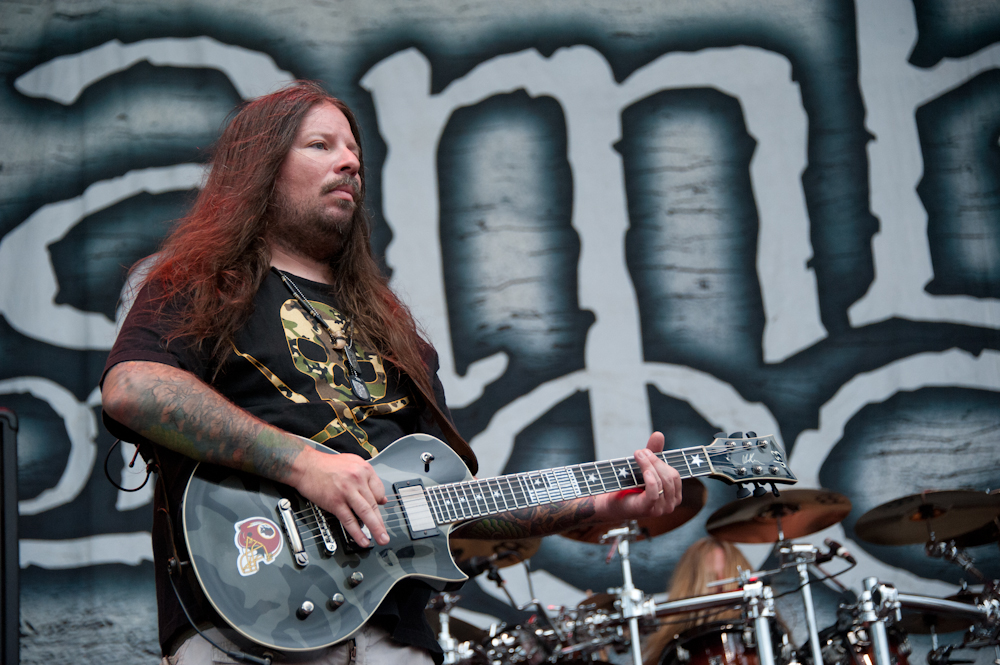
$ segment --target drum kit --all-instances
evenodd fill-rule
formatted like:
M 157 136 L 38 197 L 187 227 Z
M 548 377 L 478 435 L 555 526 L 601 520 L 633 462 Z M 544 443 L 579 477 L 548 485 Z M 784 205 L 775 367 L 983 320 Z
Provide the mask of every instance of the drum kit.
M 850 568 L 858 564 L 839 544 L 827 538 L 826 548 L 795 541 L 841 522 L 851 512 L 851 501 L 829 490 L 794 489 L 742 499 L 724 505 L 709 517 L 705 529 L 718 540 L 739 543 L 773 544 L 778 563 L 771 570 L 741 571 L 737 578 L 716 581 L 712 586 L 735 585 L 737 590 L 672 600 L 661 594 L 646 595 L 634 586 L 630 561 L 630 544 L 671 531 L 691 519 L 705 504 L 706 492 L 699 480 L 685 479 L 682 504 L 670 515 L 612 528 L 582 528 L 561 535 L 583 542 L 613 544 L 608 556 L 619 555 L 623 585 L 589 597 L 575 607 L 546 606 L 537 600 L 518 606 L 507 592 L 511 605 L 519 610 L 533 609 L 532 618 L 516 625 L 496 624 L 486 631 L 449 616 L 460 596 L 445 593 L 433 598 L 426 615 L 438 634 L 447 665 L 537 665 L 541 663 L 626 662 L 642 665 L 641 642 L 662 624 L 699 615 L 701 623 L 675 636 L 654 662 L 664 665 L 909 665 L 909 634 L 931 635 L 928 665 L 946 665 L 976 662 L 957 658 L 955 651 L 994 648 L 996 665 L 1000 665 L 1000 581 L 987 579 L 976 567 L 966 548 L 993 543 L 1000 545 L 1000 494 L 960 490 L 929 491 L 893 500 L 867 511 L 853 526 L 857 538 L 873 544 L 898 546 L 924 543 L 926 555 L 958 565 L 980 590 L 973 592 L 964 582 L 960 592 L 947 598 L 907 594 L 874 577 L 867 577 L 850 602 L 839 605 L 835 625 L 819 629 L 811 589 L 810 568 L 828 577 L 820 565 L 836 559 Z M 540 549 L 541 538 L 516 541 L 452 541 L 452 548 L 459 565 L 473 575 L 485 571 L 507 593 L 498 569 L 524 562 Z M 775 611 L 775 594 L 769 583 L 784 572 L 794 572 L 808 639 L 799 645 L 791 644 L 789 631 Z M 958 643 L 940 646 L 937 636 L 964 630 Z M 712 613 L 738 613 L 739 619 L 711 622 Z

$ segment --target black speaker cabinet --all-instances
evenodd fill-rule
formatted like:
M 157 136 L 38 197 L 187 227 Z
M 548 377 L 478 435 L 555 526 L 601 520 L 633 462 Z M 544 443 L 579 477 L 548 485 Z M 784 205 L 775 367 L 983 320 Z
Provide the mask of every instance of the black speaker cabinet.
M 8 409 L 0 408 L 0 490 L 0 536 L 2 540 L 0 551 L 0 586 L 2 597 L 0 601 L 0 662 L 10 665 L 16 665 L 19 661 L 19 562 L 18 529 L 17 454 L 16 440 L 17 422 L 15 414 Z

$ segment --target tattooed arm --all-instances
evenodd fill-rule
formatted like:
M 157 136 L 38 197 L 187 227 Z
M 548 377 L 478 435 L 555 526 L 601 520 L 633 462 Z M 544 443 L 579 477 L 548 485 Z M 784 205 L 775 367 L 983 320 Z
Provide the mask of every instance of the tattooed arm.
M 634 457 L 642 472 L 645 487 L 642 491 L 630 490 L 576 499 L 565 502 L 535 506 L 472 522 L 458 528 L 453 535 L 458 538 L 499 540 L 524 538 L 548 535 L 584 525 L 601 524 L 616 526 L 629 519 L 658 516 L 672 512 L 681 500 L 681 479 L 676 471 L 654 455 L 663 450 L 664 436 L 658 432 L 653 432 L 645 449 L 637 450 Z
M 129 361 L 117 364 L 106 373 L 102 389 L 103 408 L 114 419 L 155 443 L 197 460 L 226 466 L 265 477 L 294 487 L 304 496 L 338 517 L 353 538 L 363 545 L 368 544 L 355 516 L 360 517 L 379 543 L 388 544 L 388 536 L 376 507 L 386 501 L 383 485 L 368 462 L 356 455 L 346 454 L 333 455 L 319 452 L 306 444 L 305 440 L 267 424 L 235 405 L 191 373 L 165 364 L 142 361 Z

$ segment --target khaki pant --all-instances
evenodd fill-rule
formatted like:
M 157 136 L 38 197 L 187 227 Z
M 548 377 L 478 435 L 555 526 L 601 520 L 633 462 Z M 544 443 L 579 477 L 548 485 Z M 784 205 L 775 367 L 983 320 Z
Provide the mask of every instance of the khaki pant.
M 433 665 L 433 660 L 429 653 L 420 649 L 394 642 L 384 628 L 366 624 L 355 634 L 353 645 L 350 641 L 317 651 L 313 654 L 293 656 L 288 662 L 294 662 L 300 665 L 347 665 L 353 663 L 357 665 Z M 199 635 L 194 635 L 180 645 L 173 656 L 163 658 L 160 665 L 195 665 L 230 664 L 238 662 L 208 642 Z M 216 627 L 202 631 L 212 640 L 229 651 L 239 651 L 238 647 L 222 635 Z M 279 658 L 274 662 L 284 662 Z

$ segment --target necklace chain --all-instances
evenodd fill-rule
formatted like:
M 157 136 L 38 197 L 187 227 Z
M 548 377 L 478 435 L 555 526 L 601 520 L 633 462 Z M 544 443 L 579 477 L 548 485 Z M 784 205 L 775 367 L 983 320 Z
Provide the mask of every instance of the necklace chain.
M 353 320 L 349 318 L 347 322 L 348 335 L 346 339 L 342 336 L 335 335 L 327 323 L 304 295 L 296 284 L 283 271 L 275 269 L 285 286 L 308 315 L 325 331 L 333 343 L 335 350 L 342 350 L 347 368 L 352 392 L 360 401 L 371 402 L 371 395 L 364 381 L 360 375 L 360 368 L 358 364 L 353 344 Z M 339 342 L 345 342 L 342 346 Z

